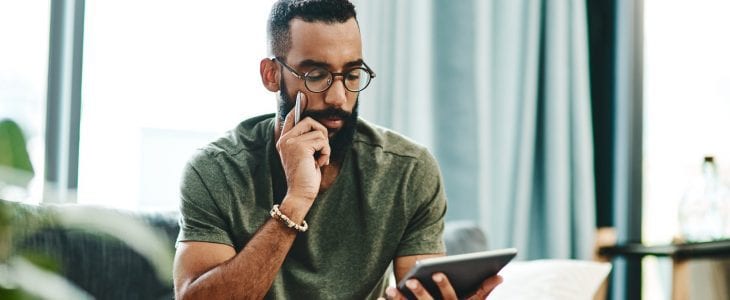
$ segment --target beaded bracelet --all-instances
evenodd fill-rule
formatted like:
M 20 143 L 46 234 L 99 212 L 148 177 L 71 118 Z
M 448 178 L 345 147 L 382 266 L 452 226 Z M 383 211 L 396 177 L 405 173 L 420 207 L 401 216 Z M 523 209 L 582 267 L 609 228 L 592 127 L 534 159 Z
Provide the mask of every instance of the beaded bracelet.
M 292 228 L 300 232 L 306 232 L 308 228 L 308 223 L 304 220 L 302 221 L 302 225 L 299 225 L 295 223 L 289 218 L 285 215 L 281 213 L 279 209 L 279 205 L 274 205 L 271 211 L 270 212 L 271 217 L 277 219 L 281 220 L 287 227 Z

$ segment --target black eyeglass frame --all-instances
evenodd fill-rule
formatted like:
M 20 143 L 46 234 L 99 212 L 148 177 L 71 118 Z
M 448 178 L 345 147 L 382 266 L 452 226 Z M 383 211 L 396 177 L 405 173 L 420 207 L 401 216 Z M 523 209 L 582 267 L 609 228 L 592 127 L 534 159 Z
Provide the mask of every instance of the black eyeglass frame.
M 332 72 L 324 68 L 323 69 L 330 73 L 331 80 L 328 84 L 326 88 L 320 91 L 314 91 L 308 86 L 306 78 L 310 72 L 307 72 L 303 74 L 300 73 L 290 66 L 283 62 L 283 59 L 279 57 L 274 57 L 270 60 L 277 62 L 289 71 L 297 78 L 304 81 L 306 87 L 310 92 L 317 93 L 322 93 L 327 91 L 331 87 L 335 80 L 336 76 L 340 76 L 343 77 L 342 83 L 344 87 L 347 91 L 354 92 L 359 92 L 367 88 L 372 81 L 376 76 L 375 72 L 363 61 L 362 64 L 364 66 L 350 68 L 341 73 Z M 358 90 L 353 90 L 349 89 L 345 83 L 345 74 L 346 74 L 355 69 L 359 69 L 363 70 L 369 74 L 369 79 L 365 85 Z

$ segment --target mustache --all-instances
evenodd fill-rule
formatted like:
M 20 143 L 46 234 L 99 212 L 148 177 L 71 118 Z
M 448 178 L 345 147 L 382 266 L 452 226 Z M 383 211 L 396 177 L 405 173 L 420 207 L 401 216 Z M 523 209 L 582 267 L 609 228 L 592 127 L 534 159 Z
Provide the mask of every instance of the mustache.
M 302 114 L 302 118 L 310 117 L 316 120 L 321 119 L 337 118 L 345 120 L 349 119 L 353 114 L 338 108 L 331 107 L 321 110 L 305 110 Z

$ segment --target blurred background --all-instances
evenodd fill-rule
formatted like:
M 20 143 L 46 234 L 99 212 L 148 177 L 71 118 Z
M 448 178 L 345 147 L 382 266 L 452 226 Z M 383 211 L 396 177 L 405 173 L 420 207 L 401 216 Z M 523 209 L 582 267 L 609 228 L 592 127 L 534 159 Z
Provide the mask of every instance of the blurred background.
M 703 158 L 713 156 L 718 181 L 724 186 L 730 172 L 730 139 L 724 138 L 730 126 L 730 39 L 725 38 L 729 23 L 730 2 L 721 0 L 556 0 L 465 0 L 461 1 L 355 0 L 364 46 L 364 59 L 378 76 L 360 96 L 362 117 L 399 132 L 428 147 L 440 163 L 449 199 L 448 221 L 472 220 L 487 234 L 490 248 L 518 247 L 523 259 L 593 257 L 597 228 L 614 227 L 619 243 L 669 244 L 680 234 L 681 202 L 703 177 Z M 194 151 L 246 118 L 275 111 L 275 97 L 261 86 L 258 70 L 259 60 L 266 57 L 266 21 L 272 0 L 199 2 L 163 0 L 147 1 L 0 1 L 0 119 L 12 119 L 21 126 L 36 175 L 25 190 L 5 190 L 0 198 L 27 203 L 81 203 L 138 211 L 177 211 L 180 174 L 186 161 Z M 671 293 L 671 261 L 648 256 L 639 267 L 620 261 L 615 266 L 613 297 L 619 300 L 639 295 L 646 299 L 667 299 Z M 730 204 L 718 205 L 722 239 L 730 236 Z

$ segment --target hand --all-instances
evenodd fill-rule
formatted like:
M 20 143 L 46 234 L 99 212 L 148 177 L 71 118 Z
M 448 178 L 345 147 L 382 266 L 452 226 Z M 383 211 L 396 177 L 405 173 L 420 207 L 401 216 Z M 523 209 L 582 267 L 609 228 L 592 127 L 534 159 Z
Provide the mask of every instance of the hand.
M 503 281 L 502 277 L 498 275 L 486 279 L 481 285 L 478 290 L 468 297 L 466 299 L 474 300 L 478 299 L 481 300 L 485 299 L 491 292 L 495 288 Z M 440 299 L 458 299 L 454 290 L 447 277 L 442 273 L 434 273 L 432 279 L 439 288 L 442 298 Z M 410 290 L 417 299 L 434 299 L 417 279 L 410 279 L 406 282 L 406 286 Z M 407 299 L 397 288 L 389 287 L 386 291 L 387 299 Z
M 329 144 L 327 128 L 310 117 L 302 119 L 298 124 L 294 124 L 294 111 L 292 110 L 287 115 L 279 138 L 276 144 L 276 148 L 278 152 L 283 166 L 288 188 L 287 195 L 304 198 L 313 201 L 318 194 L 322 177 L 320 168 L 329 164 L 331 150 Z M 301 93 L 302 107 L 306 107 L 306 95 Z M 315 153 L 319 152 L 319 157 L 315 160 Z

